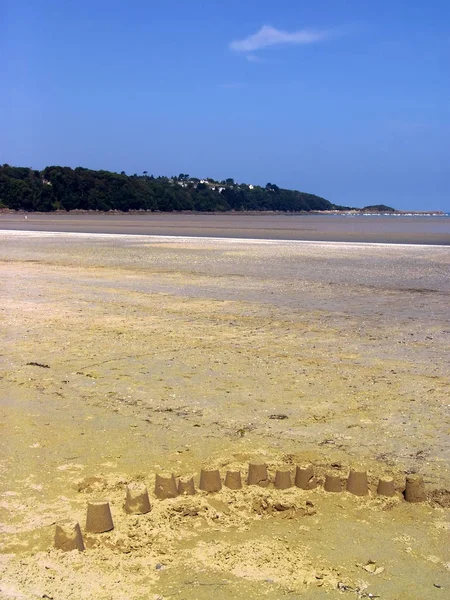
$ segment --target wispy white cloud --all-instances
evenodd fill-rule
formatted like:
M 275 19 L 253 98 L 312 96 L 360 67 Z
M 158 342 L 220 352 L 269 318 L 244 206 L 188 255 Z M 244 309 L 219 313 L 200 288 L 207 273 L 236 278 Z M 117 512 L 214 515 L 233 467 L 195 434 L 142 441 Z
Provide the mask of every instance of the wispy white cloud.
M 279 45 L 302 45 L 316 43 L 325 39 L 331 36 L 330 31 L 317 31 L 305 29 L 291 32 L 280 30 L 268 25 L 263 25 L 259 31 L 241 40 L 234 40 L 229 45 L 230 49 L 239 52 L 253 52 L 267 47 Z

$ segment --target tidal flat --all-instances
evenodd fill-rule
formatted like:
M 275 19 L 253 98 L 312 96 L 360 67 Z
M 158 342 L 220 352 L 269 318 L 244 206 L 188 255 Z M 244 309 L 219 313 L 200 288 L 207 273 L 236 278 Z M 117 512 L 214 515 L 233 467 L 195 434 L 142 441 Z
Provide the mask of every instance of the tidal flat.
M 311 241 L 320 241 L 442 245 L 450 246 L 450 215 L 380 215 L 309 213 L 251 213 L 229 212 L 222 213 L 138 212 L 121 213 L 112 211 L 107 213 L 92 211 L 81 211 L 41 213 L 5 212 L 0 211 L 0 230 L 13 230 L 144 235 L 227 238 Z
M 450 247 L 278 241 L 4 231 L 0 233 L 1 304 L 0 401 L 2 435 L 0 439 L 0 598 L 187 598 L 355 598 L 372 597 L 404 599 L 443 598 L 450 589 L 450 367 Z M 330 470 L 345 479 L 353 464 L 367 467 L 371 494 L 362 497 L 324 492 L 321 485 L 312 490 L 249 487 L 164 500 L 153 497 L 155 472 L 194 477 L 197 486 L 201 467 L 243 471 L 252 462 L 266 462 L 269 473 L 311 462 L 320 484 Z M 89 534 L 84 531 L 87 502 L 101 498 L 110 501 L 115 527 L 111 533 Z M 53 548 L 55 522 L 78 520 L 85 538 L 86 552 L 63 552 Z M 127 515 L 123 509 L 126 486 L 133 481 L 147 483 L 152 509 L 146 516 Z M 426 503 L 405 503 L 401 494 L 406 474 L 422 475 L 429 495 Z M 390 499 L 376 495 L 378 477 L 393 476 L 398 494 Z

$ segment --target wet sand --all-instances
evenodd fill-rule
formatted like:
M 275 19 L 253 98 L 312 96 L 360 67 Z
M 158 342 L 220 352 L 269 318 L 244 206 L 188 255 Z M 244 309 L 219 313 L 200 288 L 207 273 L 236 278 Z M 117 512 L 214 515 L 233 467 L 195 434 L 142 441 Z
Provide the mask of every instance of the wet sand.
M 2 574 L 0 597 L 11 598 L 210 598 L 363 598 L 369 595 L 401 599 L 444 598 L 450 588 L 449 516 L 450 462 L 449 432 L 450 256 L 449 248 L 306 243 L 257 242 L 13 232 L 0 234 L 1 309 L 0 398 L 2 434 L 0 441 L 0 562 Z M 155 471 L 194 476 L 197 486 L 201 466 L 244 471 L 250 460 L 266 461 L 272 478 L 276 469 L 311 461 L 321 482 L 330 469 L 345 479 L 352 464 L 363 463 L 368 469 L 371 494 L 367 497 L 312 491 L 252 487 L 160 501 L 153 494 Z M 86 553 L 65 553 L 51 548 L 55 523 L 69 518 L 78 520 L 85 535 Z M 110 500 L 116 527 L 111 533 L 97 535 L 84 532 L 87 501 L 105 497 Z M 143 480 L 148 486 L 153 509 L 139 518 L 123 512 L 126 483 Z M 407 473 L 423 475 L 430 500 L 417 505 L 404 502 L 400 493 Z M 374 494 L 379 475 L 393 475 L 398 495 L 383 499 Z
M 52 231 L 144 235 L 163 235 L 253 239 L 334 241 L 340 242 L 404 243 L 440 245 L 450 245 L 450 218 L 436 216 L 432 217 L 389 217 L 292 214 L 190 214 L 168 213 L 106 213 L 102 214 L 88 213 L 62 213 L 56 214 L 28 213 L 26 221 L 23 213 L 11 214 L 0 214 L 0 230 Z

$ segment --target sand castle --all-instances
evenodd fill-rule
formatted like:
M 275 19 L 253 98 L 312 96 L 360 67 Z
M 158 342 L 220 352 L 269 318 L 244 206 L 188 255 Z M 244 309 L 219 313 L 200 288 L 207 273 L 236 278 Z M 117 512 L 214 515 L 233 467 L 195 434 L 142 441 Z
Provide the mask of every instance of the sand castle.
M 361 497 L 372 495 L 388 497 L 397 497 L 411 503 L 422 502 L 427 499 L 423 478 L 418 475 L 407 475 L 403 487 L 396 489 L 394 478 L 385 476 L 379 479 L 376 491 L 370 492 L 367 472 L 363 466 L 354 466 L 345 479 L 339 471 L 333 470 L 326 472 L 324 478 L 319 478 L 313 464 L 296 465 L 294 479 L 290 468 L 277 469 L 271 479 L 266 463 L 249 463 L 247 475 L 247 485 L 284 490 L 295 487 L 301 490 L 313 490 L 323 483 L 323 491 L 331 493 L 341 493 L 345 491 L 350 494 Z M 193 476 L 175 478 L 174 474 L 157 474 L 155 476 L 154 496 L 160 500 L 174 499 L 178 496 L 191 496 L 197 493 Z M 90 534 L 102 534 L 115 528 L 108 500 L 88 501 L 85 531 Z M 66 522 L 56 525 L 54 544 L 55 548 L 66 551 L 76 550 L 84 552 L 85 546 L 79 522 Z M 151 504 L 146 485 L 142 483 L 130 483 L 127 487 L 123 508 L 126 513 L 132 515 L 143 515 L 151 511 Z M 222 478 L 219 469 L 203 468 L 200 473 L 198 490 L 207 494 L 219 493 L 222 489 Z M 236 491 L 243 488 L 241 471 L 227 471 L 223 484 L 227 489 Z

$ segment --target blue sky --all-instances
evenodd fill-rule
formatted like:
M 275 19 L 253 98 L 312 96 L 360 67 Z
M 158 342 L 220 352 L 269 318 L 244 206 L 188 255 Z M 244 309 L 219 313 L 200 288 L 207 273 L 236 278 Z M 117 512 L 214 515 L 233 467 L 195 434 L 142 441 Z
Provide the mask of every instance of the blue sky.
M 265 185 L 268 181 L 324 196 L 332 202 L 358 206 L 381 202 L 403 209 L 450 210 L 450 2 L 446 0 L 309 0 L 229 0 L 225 2 L 129 0 L 125 2 L 97 0 L 70 2 L 47 0 L 4 0 L 0 5 L 0 71 L 2 90 L 0 97 L 0 162 L 37 168 L 53 164 L 170 175 L 186 172 L 199 177 L 227 178 Z

